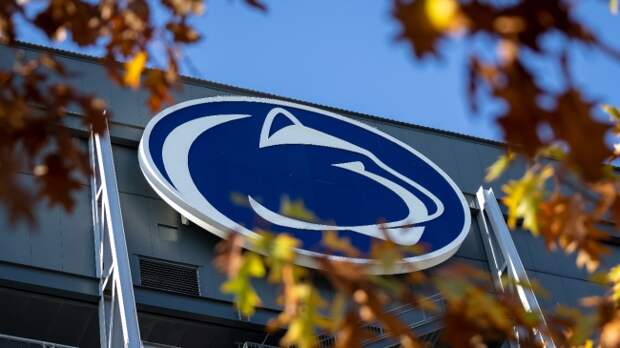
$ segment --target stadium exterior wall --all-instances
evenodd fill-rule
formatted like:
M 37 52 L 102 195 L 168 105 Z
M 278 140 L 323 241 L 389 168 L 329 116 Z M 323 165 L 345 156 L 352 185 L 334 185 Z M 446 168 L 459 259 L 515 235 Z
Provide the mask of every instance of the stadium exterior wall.
M 17 50 L 30 57 L 46 52 L 52 54 L 78 75 L 70 81 L 82 91 L 95 93 L 105 99 L 111 110 L 110 130 L 129 256 L 143 340 L 178 347 L 220 347 L 241 345 L 247 341 L 277 344 L 277 336 L 265 335 L 264 325 L 277 311 L 276 290 L 264 281 L 256 283 L 264 304 L 252 318 L 242 318 L 231 304 L 231 298 L 218 290 L 224 278 L 212 265 L 214 248 L 218 238 L 193 224 L 183 224 L 180 215 L 165 203 L 147 184 L 138 166 L 137 147 L 144 126 L 152 115 L 145 106 L 146 93 L 121 89 L 108 79 L 104 70 L 95 58 L 21 43 L 17 48 L 0 45 L 0 68 L 10 67 Z M 0 209 L 0 308 L 6 308 L 0 322 L 0 334 L 22 337 L 81 347 L 97 346 L 99 342 L 95 256 L 89 183 L 84 181 L 84 189 L 75 196 L 77 204 L 72 214 L 57 208 L 48 208 L 45 202 L 38 203 L 36 211 L 37 226 L 33 227 L 23 223 L 11 224 L 4 209 Z M 487 185 L 501 197 L 501 184 L 523 172 L 522 164 L 513 165 L 500 181 L 489 184 L 483 182 L 485 170 L 504 150 L 500 143 L 413 125 L 372 116 L 321 106 L 326 109 L 371 125 L 415 148 L 440 166 L 460 187 L 468 200 L 473 218 L 470 234 L 454 257 L 432 271 L 454 262 L 465 262 L 486 271 L 489 267 L 475 216 L 478 211 L 475 194 L 480 185 Z M 574 257 L 545 250 L 542 240 L 533 238 L 529 233 L 512 233 L 513 239 L 530 278 L 537 280 L 552 296 L 540 300 L 546 309 L 559 303 L 573 305 L 582 296 L 600 293 L 601 289 L 590 281 L 586 272 L 575 267 Z M 161 260 L 197 268 L 198 294 L 182 294 L 145 286 L 141 274 L 140 259 Z M 181 90 L 175 94 L 175 102 L 211 96 L 233 95 L 279 97 L 195 79 L 184 78 Z M 66 125 L 83 145 L 87 147 L 88 131 L 82 127 L 78 109 L 69 110 Z M 606 261 L 620 263 L 620 245 L 616 236 L 608 243 L 613 252 Z M 441 324 L 428 319 L 418 330 L 434 331 Z M 23 171 L 18 174 L 27 184 L 34 181 L 33 173 Z

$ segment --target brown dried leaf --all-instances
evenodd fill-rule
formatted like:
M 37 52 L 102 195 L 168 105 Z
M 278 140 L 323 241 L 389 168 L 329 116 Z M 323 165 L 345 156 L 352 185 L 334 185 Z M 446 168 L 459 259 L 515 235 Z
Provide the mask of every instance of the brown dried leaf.
M 401 30 L 397 38 L 399 40 L 405 40 L 410 44 L 414 55 L 418 58 L 423 58 L 429 56 L 438 56 L 437 46 L 441 40 L 445 38 L 447 33 L 435 26 L 427 14 L 427 10 L 425 4 L 427 2 L 421 0 L 413 1 L 395 0 L 393 3 L 392 15 L 396 21 L 400 24 Z
M 563 140 L 571 148 L 566 157 L 566 161 L 574 170 L 582 175 L 585 181 L 592 182 L 599 180 L 604 176 L 603 165 L 604 161 L 612 155 L 612 151 L 606 143 L 605 138 L 607 132 L 611 129 L 611 125 L 603 123 L 597 120 L 592 113 L 593 104 L 585 100 L 580 92 L 574 89 L 570 89 L 557 98 L 557 106 L 549 118 L 549 123 L 557 139 Z

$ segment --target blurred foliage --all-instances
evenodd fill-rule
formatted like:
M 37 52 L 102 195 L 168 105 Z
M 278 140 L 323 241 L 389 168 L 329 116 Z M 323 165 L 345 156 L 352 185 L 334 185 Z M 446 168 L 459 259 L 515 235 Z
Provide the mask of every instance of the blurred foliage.
M 504 106 L 493 114 L 509 146 L 505 155 L 487 170 L 487 180 L 495 180 L 518 159 L 527 165 L 524 175 L 505 184 L 503 201 L 508 208 L 508 222 L 512 228 L 520 225 L 543 239 L 548 248 L 577 254 L 577 265 L 597 274 L 609 290 L 604 296 L 585 298 L 582 305 L 590 308 L 588 314 L 576 308 L 559 308 L 545 317 L 546 322 L 525 310 L 513 293 L 497 293 L 488 274 L 466 266 L 446 267 L 435 273 L 413 272 L 400 278 L 373 275 L 375 269 L 392 270 L 403 256 L 422 252 L 424 248 L 402 248 L 387 240 L 374 242 L 369 256 L 376 262 L 372 265 L 319 257 L 319 272 L 309 272 L 295 263 L 299 242 L 289 236 L 260 231 L 249 241 L 234 233 L 217 246 L 216 266 L 229 277 L 221 289 L 232 296 L 240 312 L 250 317 L 262 303 L 252 281 L 264 277 L 280 286 L 282 311 L 268 326 L 273 330 L 285 329 L 282 346 L 315 347 L 319 332 L 334 336 L 338 347 L 356 347 L 376 335 L 367 326 L 377 324 L 404 347 L 424 347 L 424 342 L 388 308 L 397 302 L 443 315 L 443 341 L 453 347 L 480 347 L 507 340 L 529 347 L 542 346 L 533 333 L 543 330 L 560 347 L 620 347 L 619 266 L 600 271 L 607 233 L 600 230 L 600 222 L 610 220 L 620 226 L 619 177 L 609 163 L 620 155 L 620 145 L 607 141 L 620 139 L 620 111 L 612 106 L 602 106 L 610 116 L 608 123 L 597 116 L 598 105 L 584 97 L 583 91 L 573 82 L 568 51 L 575 45 L 601 51 L 618 62 L 620 53 L 603 42 L 574 15 L 574 3 L 566 0 L 518 0 L 512 1 L 458 0 L 392 0 L 392 15 L 401 30 L 397 38 L 409 44 L 415 59 L 447 59 L 450 53 L 440 49 L 442 42 L 453 40 L 467 41 L 467 97 L 472 113 L 481 113 L 479 105 L 495 100 Z M 73 142 L 69 130 L 61 125 L 70 108 L 81 114 L 85 126 L 96 132 L 104 131 L 107 117 L 105 101 L 69 85 L 72 75 L 58 60 L 44 54 L 32 59 L 18 54 L 12 67 L 0 69 L 0 183 L 0 202 L 7 207 L 13 220 L 24 218 L 34 222 L 34 202 L 43 200 L 71 211 L 74 206 L 73 193 L 81 187 L 80 180 L 91 174 L 86 151 Z M 17 20 L 43 32 L 52 41 L 70 41 L 81 47 L 104 47 L 102 62 L 110 78 L 122 87 L 148 91 L 147 106 L 153 111 L 172 101 L 171 93 L 179 81 L 178 61 L 184 46 L 202 39 L 198 29 L 191 24 L 192 17 L 202 15 L 205 5 L 202 0 L 104 0 L 97 2 L 82 0 L 48 0 L 36 7 L 26 0 L 0 1 L 0 43 L 15 44 Z M 549 90 L 538 82 L 533 66 L 537 60 L 559 66 L 564 86 L 558 91 Z M 334 231 L 326 231 L 323 240 L 324 248 L 354 258 L 364 255 Z M 300 202 L 284 199 L 281 213 L 314 222 L 317 217 Z M 432 286 L 446 301 L 443 313 L 421 292 L 413 289 Z M 166 60 L 162 69 L 147 69 L 153 62 L 152 46 L 164 47 Z M 37 179 L 33 188 L 21 182 L 16 174 L 22 170 L 32 171 Z M 316 285 L 318 276 L 328 281 L 334 296 L 322 296 Z M 152 6 L 161 6 L 167 10 L 162 21 L 153 21 Z M 549 48 L 541 43 L 552 34 L 561 38 L 559 47 Z M 260 11 L 268 10 L 261 1 L 245 0 L 246 4 Z M 610 13 L 617 13 L 618 1 L 610 0 Z M 231 197 L 243 204 L 248 204 L 241 195 Z M 475 47 L 483 39 L 485 50 Z
M 75 75 L 49 54 L 30 59 L 20 52 L 14 59 L 12 66 L 0 69 L 0 82 L 3 86 L 0 101 L 0 203 L 6 206 L 13 221 L 24 218 L 34 224 L 34 202 L 43 200 L 71 211 L 75 205 L 73 193 L 82 188 L 81 182 L 91 174 L 87 151 L 72 140 L 68 130 L 61 125 L 69 110 L 79 113 L 86 128 L 99 132 L 105 129 L 106 119 L 111 116 L 105 102 L 92 93 L 86 93 L 71 85 L 70 81 Z M 147 106 L 153 111 L 172 101 L 171 92 L 178 81 L 178 62 L 183 46 L 198 41 L 201 35 L 190 23 L 192 17 L 203 14 L 205 5 L 202 0 L 104 0 L 98 1 L 76 0 L 49 0 L 38 2 L 23 0 L 2 0 L 0 4 L 0 43 L 11 45 L 18 39 L 16 28 L 18 24 L 41 32 L 53 41 L 69 41 L 81 47 L 102 47 L 105 53 L 101 61 L 108 72 L 108 76 L 122 87 L 148 90 Z M 149 52 L 156 45 L 164 47 L 166 60 L 163 70 L 146 69 L 152 58 Z M 38 178 L 34 187 L 19 180 L 15 174 L 20 170 L 33 172 Z M 165 8 L 163 20 L 155 22 L 152 13 L 153 5 Z M 248 5 L 264 11 L 264 6 L 256 0 L 245 0 Z

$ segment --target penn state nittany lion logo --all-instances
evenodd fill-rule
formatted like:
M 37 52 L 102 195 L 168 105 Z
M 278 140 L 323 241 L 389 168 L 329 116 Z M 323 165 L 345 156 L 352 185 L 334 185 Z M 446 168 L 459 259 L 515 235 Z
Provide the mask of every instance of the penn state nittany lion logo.
M 460 191 L 450 178 L 430 160 L 400 141 L 369 126 L 330 112 L 298 104 L 267 99 L 240 97 L 214 97 L 185 102 L 166 109 L 148 123 L 140 144 L 139 157 L 141 168 L 147 180 L 159 195 L 182 214 L 211 233 L 224 237 L 232 230 L 251 235 L 258 228 L 278 233 L 288 233 L 302 241 L 302 247 L 298 251 L 300 264 L 312 267 L 316 256 L 343 257 L 329 254 L 321 244 L 322 231 L 338 231 L 339 235 L 346 237 L 362 252 L 368 252 L 373 240 L 387 238 L 400 245 L 424 244 L 426 253 L 403 258 L 392 272 L 402 272 L 430 267 L 450 257 L 458 248 L 469 230 L 470 218 L 467 205 Z M 282 203 L 291 201 L 303 204 L 313 217 L 290 216 L 282 212 Z M 361 257 L 352 261 L 372 264 L 373 260 Z

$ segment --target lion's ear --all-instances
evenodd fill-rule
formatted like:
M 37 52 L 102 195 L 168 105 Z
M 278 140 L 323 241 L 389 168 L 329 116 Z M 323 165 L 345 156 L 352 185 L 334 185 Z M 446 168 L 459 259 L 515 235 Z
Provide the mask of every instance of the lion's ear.
M 263 147 L 272 145 L 270 141 L 273 135 L 280 130 L 289 127 L 303 127 L 303 125 L 293 114 L 281 107 L 276 107 L 271 110 L 266 117 L 261 130 L 259 147 Z

